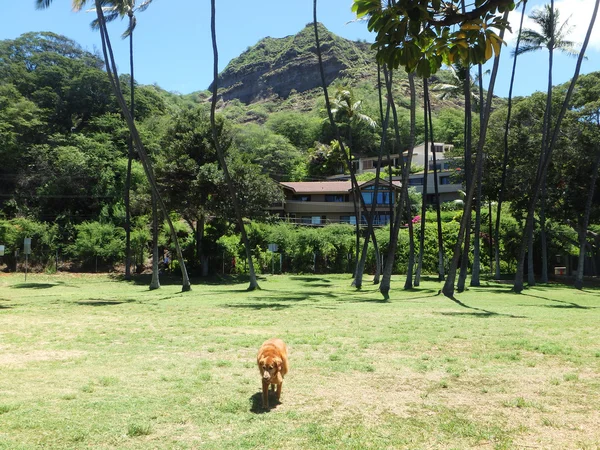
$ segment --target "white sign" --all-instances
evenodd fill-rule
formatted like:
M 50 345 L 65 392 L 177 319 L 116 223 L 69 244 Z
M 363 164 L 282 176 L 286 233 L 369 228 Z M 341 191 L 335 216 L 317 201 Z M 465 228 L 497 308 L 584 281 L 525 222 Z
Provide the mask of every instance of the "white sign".
M 272 252 L 277 252 L 278 250 L 278 245 L 274 243 L 270 243 L 272 244 L 268 244 L 268 250 Z
M 24 254 L 28 255 L 31 254 L 31 238 L 24 238 Z
M 0 256 L 4 256 L 5 252 L 5 247 L 4 245 L 0 245 Z

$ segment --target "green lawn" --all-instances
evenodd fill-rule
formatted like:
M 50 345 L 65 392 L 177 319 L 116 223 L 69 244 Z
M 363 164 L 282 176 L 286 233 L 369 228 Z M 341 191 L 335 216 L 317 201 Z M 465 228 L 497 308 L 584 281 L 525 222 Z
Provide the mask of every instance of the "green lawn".
M 440 283 L 427 281 L 418 290 L 403 292 L 401 279 L 395 280 L 390 302 L 383 302 L 375 287 L 368 285 L 361 293 L 351 289 L 348 276 L 269 276 L 259 281 L 263 290 L 246 293 L 247 283 L 229 279 L 227 284 L 194 284 L 191 292 L 181 294 L 178 280 L 163 279 L 163 288 L 149 292 L 146 279 L 130 283 L 94 275 L 41 275 L 5 274 L 0 275 L 0 449 L 59 448 L 127 449 L 246 448 L 283 449 L 355 448 L 465 449 L 520 448 L 598 448 L 600 432 L 600 290 L 577 291 L 565 286 L 538 286 L 518 295 L 509 292 L 510 285 L 491 284 L 457 295 L 460 304 L 437 295 Z M 254 357 L 261 342 L 276 335 L 288 343 L 291 369 L 283 385 L 281 403 L 267 413 L 260 410 L 260 380 Z

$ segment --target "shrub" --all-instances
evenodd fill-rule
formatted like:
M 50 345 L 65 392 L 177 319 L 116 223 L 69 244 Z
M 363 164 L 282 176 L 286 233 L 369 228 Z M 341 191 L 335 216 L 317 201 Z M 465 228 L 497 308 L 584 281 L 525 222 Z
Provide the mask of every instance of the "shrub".
M 124 258 L 125 240 L 125 230 L 109 223 L 104 224 L 99 222 L 85 222 L 76 226 L 77 236 L 74 243 L 68 247 L 68 253 L 83 265 L 97 264 L 99 262 L 109 264 L 113 264 L 120 261 Z

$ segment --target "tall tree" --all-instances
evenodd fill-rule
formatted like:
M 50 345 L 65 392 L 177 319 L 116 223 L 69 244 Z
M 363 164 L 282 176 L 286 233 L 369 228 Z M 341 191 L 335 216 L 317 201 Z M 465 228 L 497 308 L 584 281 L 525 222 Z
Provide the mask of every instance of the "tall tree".
M 344 86 L 338 86 L 331 102 L 331 113 L 336 120 L 340 128 L 346 128 L 346 133 L 348 156 L 350 163 L 348 168 L 352 178 L 356 176 L 355 166 L 352 163 L 352 152 L 353 148 L 352 133 L 352 128 L 360 123 L 364 123 L 373 128 L 376 128 L 376 122 L 367 115 L 360 112 L 362 108 L 362 101 L 356 98 L 352 89 Z M 355 265 L 353 285 L 360 288 L 361 280 L 356 280 L 358 274 L 360 263 L 360 245 L 361 207 L 361 193 L 359 189 L 354 189 L 352 194 L 355 220 L 355 229 L 356 233 L 355 242 Z M 369 232 L 366 236 L 370 236 Z
M 134 144 L 137 149 L 152 191 L 156 198 L 168 224 L 173 241 L 176 247 L 177 256 L 182 276 L 182 291 L 187 291 L 191 290 L 191 285 L 175 229 L 169 216 L 166 206 L 159 193 L 151 161 L 147 154 L 142 142 L 136 126 L 121 90 L 118 74 L 110 40 L 107 29 L 102 7 L 106 5 L 106 1 L 95 0 L 95 6 L 97 17 L 97 22 L 100 33 L 105 64 L 105 68 L 122 113 L 133 139 Z M 72 0 L 72 6 L 75 11 L 80 11 L 86 4 L 88 0 Z M 36 6 L 41 9 L 49 7 L 53 0 L 36 0 Z
M 527 0 L 522 0 L 522 10 L 512 67 L 509 91 L 507 111 L 507 116 L 504 133 L 504 146 L 501 181 L 498 196 L 494 237 L 495 275 L 496 280 L 500 280 L 500 244 L 499 240 L 501 213 L 506 183 L 507 170 L 509 161 L 509 151 L 508 140 L 510 127 L 510 123 L 512 111 L 512 96 L 516 71 L 516 68 L 522 33 L 522 28 L 526 10 Z
M 423 78 L 424 94 L 424 99 L 423 108 L 425 137 L 424 146 L 424 159 L 423 182 L 421 205 L 421 216 L 419 240 L 419 248 L 417 258 L 414 286 L 419 286 L 421 274 L 425 243 L 425 234 L 429 177 L 429 146 L 430 142 L 429 137 L 429 126 L 427 102 L 429 94 L 428 89 L 427 78 Z
M 234 183 L 230 175 L 224 155 L 219 142 L 215 116 L 218 87 L 218 50 L 216 36 L 216 13 L 215 0 L 211 0 L 211 34 L 214 59 L 213 72 L 214 80 L 212 86 L 212 96 L 210 117 L 213 139 L 215 148 L 219 162 L 229 189 L 237 221 L 245 248 L 249 271 L 250 283 L 248 290 L 254 290 L 260 288 L 258 284 L 253 262 L 250 245 L 243 220 L 241 209 L 238 200 Z
M 468 231 L 467 226 L 469 224 L 472 208 L 472 204 L 475 192 L 476 183 L 471 182 L 467 192 L 464 207 L 463 216 L 460 223 L 459 231 L 453 257 L 448 271 L 448 275 L 442 290 L 443 294 L 450 298 L 454 298 L 454 284 L 456 277 L 456 273 L 461 253 L 463 238 Z M 482 116 L 482 122 L 480 125 L 481 133 L 479 137 L 478 149 L 474 165 L 473 173 L 480 173 L 480 169 L 483 163 L 483 148 L 484 148 L 488 122 L 490 117 L 492 100 L 496 77 L 498 71 L 500 55 L 500 51 L 498 51 L 495 56 L 485 105 L 485 109 Z M 508 9 L 502 17 L 505 23 L 508 16 Z M 505 28 L 503 27 L 500 32 L 500 39 L 503 39 Z
M 118 18 L 128 17 L 128 27 L 122 35 L 123 39 L 129 38 L 130 87 L 130 109 L 133 120 L 135 120 L 135 92 L 133 38 L 134 32 L 137 22 L 135 13 L 144 11 L 150 4 L 153 0 L 145 0 L 137 7 L 135 0 L 106 0 L 103 9 L 106 22 L 110 22 Z M 134 156 L 133 139 L 130 137 L 128 144 L 128 160 L 124 199 L 125 205 L 126 256 L 125 273 L 125 278 L 130 280 L 131 274 L 131 216 L 130 199 L 132 163 Z M 158 244 L 157 242 L 158 230 L 154 230 L 153 237 L 153 253 L 151 289 L 155 289 L 160 288 L 158 266 Z M 158 211 L 156 199 L 152 198 L 152 208 L 153 214 Z M 92 22 L 92 29 L 98 29 L 98 18 Z M 158 218 L 153 218 L 153 223 L 158 224 Z
M 430 138 L 432 149 L 433 176 L 434 180 L 434 191 L 437 228 L 438 254 L 438 277 L 439 281 L 443 281 L 445 278 L 444 271 L 444 251 L 442 229 L 441 209 L 439 192 L 438 177 L 438 170 L 435 144 L 431 107 L 431 99 L 429 94 L 428 83 L 424 83 L 426 95 L 427 110 L 429 122 Z
M 544 150 L 541 155 L 540 162 L 533 186 L 531 197 L 529 201 L 526 220 L 524 230 L 524 238 L 522 242 L 517 263 L 517 268 L 513 288 L 514 292 L 521 293 L 523 288 L 524 257 L 529 243 L 531 243 L 534 218 L 534 213 L 540 190 L 545 182 L 547 170 L 550 162 L 552 153 L 556 144 L 560 131 L 561 124 L 571 100 L 572 94 L 579 75 L 585 52 L 591 36 L 600 3 L 600 0 L 596 0 L 592 14 L 591 19 L 582 47 L 578 56 L 574 74 L 562 104 L 561 109 L 557 117 L 552 133 L 548 133 L 547 140 L 547 146 L 543 146 Z
M 549 134 L 551 129 L 552 119 L 551 115 L 552 109 L 552 82 L 554 51 L 558 50 L 569 55 L 576 56 L 575 43 L 566 39 L 571 30 L 568 24 L 568 19 L 561 24 L 559 11 L 554 8 L 554 0 L 549 5 L 545 5 L 542 9 L 532 11 L 530 17 L 538 26 L 541 30 L 523 29 L 521 39 L 524 45 L 514 52 L 515 56 L 547 49 L 549 54 L 546 107 L 543 120 L 542 145 L 538 167 L 538 173 L 549 153 Z M 543 180 L 541 187 L 540 227 L 542 268 L 541 276 L 544 283 L 548 281 L 546 230 L 545 221 L 546 184 Z M 535 285 L 533 262 L 533 253 L 530 249 L 529 254 L 528 280 L 530 285 Z M 525 232 L 531 250 L 533 243 L 533 221 L 530 227 Z

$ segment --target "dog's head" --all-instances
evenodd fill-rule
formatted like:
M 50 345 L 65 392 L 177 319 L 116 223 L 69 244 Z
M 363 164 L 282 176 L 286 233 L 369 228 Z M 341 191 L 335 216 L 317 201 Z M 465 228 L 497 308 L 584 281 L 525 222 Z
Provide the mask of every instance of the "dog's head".
M 281 369 L 282 360 L 278 357 L 270 356 L 266 356 L 258 361 L 259 368 L 263 379 L 267 382 L 273 380 L 277 375 Z

